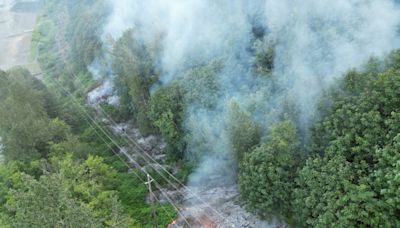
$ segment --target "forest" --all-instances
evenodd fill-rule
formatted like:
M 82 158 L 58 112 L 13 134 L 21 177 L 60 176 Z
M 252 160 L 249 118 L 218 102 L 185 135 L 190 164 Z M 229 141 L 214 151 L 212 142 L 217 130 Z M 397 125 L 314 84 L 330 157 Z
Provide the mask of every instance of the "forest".
M 279 225 L 266 227 L 400 227 L 400 44 L 400 5 L 395 1 L 350 1 L 345 9 L 339 0 L 326 15 L 321 11 L 327 4 L 312 2 L 306 4 L 260 0 L 247 4 L 244 0 L 196 1 L 164 3 L 160 0 L 141 2 L 97 0 L 45 0 L 32 35 L 31 54 L 42 71 L 35 76 L 23 65 L 0 72 L 0 227 L 181 227 L 174 222 L 182 222 L 182 227 L 230 227 L 226 223 L 196 226 L 181 212 L 197 204 L 180 200 L 160 200 L 167 190 L 173 191 L 180 184 L 189 189 L 235 188 L 239 192 L 231 201 L 261 221 L 279 221 Z M 122 128 L 121 134 L 111 134 L 110 122 L 117 124 L 131 123 L 144 139 L 154 137 L 165 143 L 158 169 L 144 158 L 133 162 L 120 151 L 130 145 L 125 136 L 129 129 Z M 106 90 L 95 98 L 98 106 L 88 103 L 89 96 L 103 86 Z M 150 175 L 155 183 L 156 201 L 152 202 Z M 217 206 L 209 202 L 211 209 L 219 210 Z M 260 4 L 266 5 L 267 10 L 260 10 Z

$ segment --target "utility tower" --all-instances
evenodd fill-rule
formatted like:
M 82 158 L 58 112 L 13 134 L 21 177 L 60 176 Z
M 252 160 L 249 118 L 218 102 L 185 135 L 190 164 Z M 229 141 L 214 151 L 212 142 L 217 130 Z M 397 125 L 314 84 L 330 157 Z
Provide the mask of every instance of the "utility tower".
M 148 173 L 147 176 L 147 182 L 145 183 L 148 187 L 149 193 L 149 198 L 152 208 L 152 213 L 154 225 L 154 228 L 158 228 L 157 219 L 157 215 L 155 205 L 155 196 L 152 190 L 152 183 L 154 180 Z

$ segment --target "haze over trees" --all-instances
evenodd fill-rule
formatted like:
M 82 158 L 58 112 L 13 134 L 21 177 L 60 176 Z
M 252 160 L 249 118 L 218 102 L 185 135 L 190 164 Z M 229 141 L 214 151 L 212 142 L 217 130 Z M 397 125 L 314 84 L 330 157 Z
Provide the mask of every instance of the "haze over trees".
M 333 226 L 346 227 L 369 226 L 395 226 L 399 224 L 397 198 L 392 192 L 399 190 L 398 178 L 392 175 L 398 170 L 398 151 L 394 152 L 398 142 L 397 119 L 399 96 L 398 52 L 394 52 L 386 59 L 381 61 L 372 59 L 362 71 L 350 70 L 336 87 L 328 90 L 322 99 L 320 108 L 321 118 L 313 127 L 311 140 L 307 147 L 299 148 L 299 139 L 293 126 L 282 131 L 281 135 L 276 135 L 279 128 L 273 128 L 264 148 L 257 148 L 248 154 L 241 166 L 239 182 L 243 193 L 243 197 L 251 209 L 263 216 L 269 216 L 274 213 L 293 219 L 295 224 L 303 226 Z

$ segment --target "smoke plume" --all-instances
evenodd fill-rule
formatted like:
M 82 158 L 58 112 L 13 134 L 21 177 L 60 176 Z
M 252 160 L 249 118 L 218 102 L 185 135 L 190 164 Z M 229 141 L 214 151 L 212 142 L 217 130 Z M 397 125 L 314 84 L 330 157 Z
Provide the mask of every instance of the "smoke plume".
M 195 103 L 190 104 L 185 125 L 189 134 L 187 155 L 200 161 L 199 169 L 191 176 L 189 184 L 201 183 L 213 175 L 226 175 L 232 172 L 231 158 L 232 150 L 227 133 L 227 120 L 229 116 L 229 105 L 234 101 L 242 109 L 250 113 L 256 122 L 263 128 L 274 122 L 287 102 L 296 106 L 299 111 L 298 121 L 305 130 L 313 120 L 317 101 L 323 89 L 328 87 L 347 70 L 361 66 L 372 56 L 381 56 L 399 47 L 398 27 L 400 20 L 400 12 L 398 4 L 392 0 L 338 0 L 334 1 L 320 0 L 257 0 L 253 1 L 239 0 L 135 0 L 109 1 L 113 11 L 104 30 L 104 37 L 110 35 L 117 40 L 124 31 L 131 28 L 140 30 L 136 39 L 143 41 L 150 40 L 162 33 L 162 54 L 159 65 L 162 70 L 161 81 L 165 85 L 184 76 L 186 71 L 194 67 L 208 64 L 213 61 L 221 61 L 222 68 L 217 75 L 218 90 L 216 105 L 211 109 Z M 274 49 L 273 69 L 270 77 L 259 77 L 254 69 L 254 47 L 258 45 Z M 274 78 L 274 86 L 270 79 Z

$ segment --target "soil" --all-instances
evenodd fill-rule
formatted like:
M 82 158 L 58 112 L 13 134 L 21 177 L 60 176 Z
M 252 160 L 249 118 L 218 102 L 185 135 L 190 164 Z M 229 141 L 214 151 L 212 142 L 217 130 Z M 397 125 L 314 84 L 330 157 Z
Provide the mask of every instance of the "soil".
M 26 11 L 22 10 L 14 11 L 10 9 L 11 0 L 0 0 L 0 69 L 6 70 L 17 65 L 27 65 L 33 63 L 30 57 L 30 49 L 33 30 L 35 26 L 38 10 L 32 10 Z

